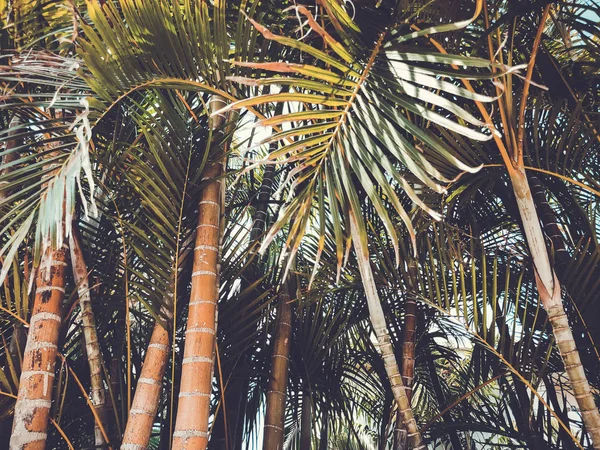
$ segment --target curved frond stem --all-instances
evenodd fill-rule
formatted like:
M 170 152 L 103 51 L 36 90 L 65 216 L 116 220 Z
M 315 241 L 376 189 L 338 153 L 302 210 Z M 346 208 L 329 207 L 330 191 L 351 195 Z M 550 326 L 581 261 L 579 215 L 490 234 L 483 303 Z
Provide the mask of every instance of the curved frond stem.
M 527 101 L 537 54 L 540 46 L 542 36 L 550 10 L 552 4 L 547 4 L 544 9 L 542 14 L 534 42 L 533 47 L 528 66 L 523 88 L 517 124 L 517 142 L 516 153 L 513 157 L 519 166 L 523 166 L 523 151 L 525 127 L 525 113 Z
M 536 167 L 528 166 L 524 166 L 525 170 L 537 172 L 561 179 L 571 184 L 573 184 L 593 194 L 598 197 L 600 197 L 600 191 L 593 188 L 577 180 L 559 173 L 544 169 Z M 505 167 L 505 164 L 487 164 L 482 166 L 483 168 L 496 167 Z

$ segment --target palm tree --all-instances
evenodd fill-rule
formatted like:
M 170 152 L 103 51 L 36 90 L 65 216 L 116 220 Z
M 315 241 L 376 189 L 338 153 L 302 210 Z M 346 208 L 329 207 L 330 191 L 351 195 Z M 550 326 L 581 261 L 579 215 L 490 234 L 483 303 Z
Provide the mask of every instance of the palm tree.
M 32 312 L 44 313 L 43 329 L 54 333 L 45 355 L 54 382 L 37 398 L 34 436 L 22 418 L 28 399 L 33 343 L 40 338 L 33 315 L 18 386 L 21 353 L 0 346 L 2 417 L 9 417 L 16 400 L 14 448 L 47 432 L 47 446 L 81 448 L 103 441 L 113 448 L 168 447 L 219 445 L 221 435 L 235 449 L 257 438 L 266 423 L 264 447 L 385 446 L 407 433 L 413 449 L 429 443 L 460 448 L 489 444 L 538 448 L 582 448 L 593 444 L 595 407 L 587 392 L 571 394 L 566 373 L 580 386 L 598 387 L 593 337 L 582 321 L 593 313 L 596 267 L 597 134 L 591 102 L 583 94 L 597 85 L 597 42 L 588 32 L 598 27 L 577 9 L 595 12 L 586 2 L 539 7 L 438 2 L 432 5 L 383 0 L 380 5 L 320 0 L 314 8 L 283 3 L 135 1 L 71 2 L 68 10 L 52 3 L 12 5 L 11 27 L 1 35 L 18 49 L 0 70 L 2 124 L 19 119 L 0 134 L 3 161 L 17 157 L 0 168 L 2 232 L 2 335 L 6 340 L 28 316 L 27 284 L 37 267 L 38 278 Z M 569 87 L 567 99 L 536 91 L 551 70 Z M 62 275 L 68 261 L 57 253 L 72 231 L 74 281 Z M 284 320 L 293 304 L 282 301 L 290 276 L 297 280 L 293 321 Z M 560 313 L 558 340 L 536 295 Z M 524 190 L 535 183 L 535 195 L 521 199 L 505 186 Z M 262 240 L 258 219 L 278 217 Z M 272 128 L 259 149 L 253 143 L 262 125 Z M 523 83 L 507 65 L 528 64 Z M 55 261 L 55 278 L 43 279 L 48 257 Z M 583 423 L 566 412 L 580 399 Z M 494 101 L 500 106 L 490 117 L 481 103 Z M 558 279 L 566 291 L 564 312 L 560 310 Z M 575 367 L 574 341 L 586 368 Z M 42 303 L 42 290 L 55 292 L 49 303 Z M 90 294 L 94 301 L 94 322 L 87 313 Z M 81 338 L 100 346 L 87 353 Z M 442 214 L 446 214 L 448 225 L 433 225 Z M 56 351 L 61 352 L 61 365 L 54 370 Z M 106 408 L 96 394 L 106 390 Z M 523 176 L 536 169 L 537 181 Z M 566 358 L 562 363 L 553 338 Z
M 106 391 L 104 385 L 104 376 L 102 368 L 101 353 L 92 306 L 88 271 L 83 252 L 79 230 L 73 226 L 69 238 L 69 245 L 74 281 L 77 287 L 81 311 L 81 318 L 90 373 L 90 378 L 92 402 L 98 418 L 98 423 L 95 428 L 95 443 L 100 446 L 106 444 L 101 428 L 102 424 L 106 422 Z
M 284 423 L 288 378 L 289 360 L 292 335 L 292 322 L 293 314 L 291 282 L 287 281 L 282 285 L 279 299 L 272 357 L 271 370 L 268 389 L 266 396 L 266 410 L 264 430 L 264 450 L 278 450 L 284 448 Z

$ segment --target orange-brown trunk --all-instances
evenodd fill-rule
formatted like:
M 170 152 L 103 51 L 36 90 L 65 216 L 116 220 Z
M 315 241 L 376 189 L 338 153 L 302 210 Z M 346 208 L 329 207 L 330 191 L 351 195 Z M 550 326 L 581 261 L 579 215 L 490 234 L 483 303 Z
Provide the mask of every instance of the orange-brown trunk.
M 207 183 L 201 194 L 199 204 L 199 216 L 195 242 L 191 292 L 188 313 L 178 406 L 174 432 L 172 450 L 195 449 L 203 450 L 207 447 L 209 435 L 208 427 L 212 386 L 213 366 L 216 331 L 216 320 L 219 284 L 219 247 L 220 243 L 222 194 L 221 179 L 223 172 L 223 163 L 208 161 L 204 169 L 202 180 Z M 209 125 L 212 130 L 217 130 L 223 126 L 225 117 L 217 115 L 211 117 Z M 215 96 L 211 100 L 211 112 L 217 111 L 226 105 L 221 97 Z
M 10 443 L 10 450 L 43 450 L 46 444 L 47 430 L 55 372 L 58 339 L 61 321 L 61 305 L 65 290 L 65 273 L 67 248 L 63 248 L 53 251 L 48 249 L 44 254 L 38 274 L 35 297 L 24 356 L 17 401 L 15 407 L 13 427 Z
M 167 331 L 158 321 L 154 327 L 137 386 L 121 446 L 121 450 L 139 450 L 147 448 L 151 435 L 153 423 L 158 410 L 163 378 L 169 358 L 169 335 Z
M 221 189 L 219 181 L 211 181 L 203 191 L 199 205 L 199 219 L 195 243 L 192 283 L 185 340 L 184 357 L 182 363 L 181 381 L 178 408 L 173 439 L 173 450 L 206 448 L 208 440 L 208 427 L 212 381 L 213 354 L 215 343 L 217 302 L 218 298 L 218 267 L 220 228 Z M 213 180 L 222 174 L 222 163 L 210 163 L 206 168 L 204 178 Z
M 266 398 L 266 413 L 264 429 L 264 437 L 263 450 L 282 450 L 284 439 L 284 424 L 288 377 L 289 360 L 292 332 L 291 324 L 292 316 L 292 306 L 290 300 L 289 286 L 287 282 L 282 286 L 279 300 L 273 352 L 271 362 L 271 371 Z

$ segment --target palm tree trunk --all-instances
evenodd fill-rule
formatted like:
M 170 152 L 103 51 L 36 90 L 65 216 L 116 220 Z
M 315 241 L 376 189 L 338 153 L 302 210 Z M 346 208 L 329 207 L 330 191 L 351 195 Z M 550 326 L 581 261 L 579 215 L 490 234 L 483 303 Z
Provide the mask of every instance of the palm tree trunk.
M 417 289 L 417 261 L 412 257 L 408 262 L 408 275 L 407 280 L 409 291 L 405 299 L 405 315 L 403 331 L 402 368 L 402 377 L 408 399 L 411 403 L 413 391 L 412 389 L 414 377 L 415 357 L 417 315 L 418 309 L 414 296 Z M 396 414 L 394 433 L 394 450 L 402 450 L 405 446 L 406 437 L 407 433 L 403 426 L 401 414 Z
M 555 339 L 580 410 L 585 427 L 591 437 L 594 449 L 600 449 L 600 415 L 589 385 L 562 302 L 560 283 L 551 265 L 543 233 L 525 171 L 522 167 L 509 171 L 519 210 L 523 224 L 524 230 L 536 273 L 536 282 L 542 303 L 547 313 L 553 329 Z
M 105 390 L 100 347 L 97 334 L 94 315 L 92 308 L 88 271 L 85 261 L 78 229 L 73 223 L 69 241 L 71 256 L 71 263 L 74 280 L 77 286 L 86 351 L 90 372 L 91 395 L 92 403 L 102 424 L 106 424 L 106 390 Z M 106 443 L 98 423 L 95 423 L 95 446 L 102 446 Z
M 273 352 L 271 360 L 271 371 L 266 398 L 266 413 L 264 429 L 264 437 L 263 450 L 282 450 L 284 439 L 284 422 L 287 393 L 289 358 L 292 334 L 291 322 L 292 318 L 292 306 L 290 302 L 289 282 L 287 280 L 282 287 L 279 300 Z
M 311 450 L 311 437 L 312 419 L 312 415 L 311 394 L 309 389 L 305 389 L 303 394 L 301 422 L 300 450 Z
M 415 356 L 417 315 L 417 304 L 414 296 L 417 288 L 417 264 L 413 257 L 408 261 L 408 280 L 409 290 L 408 294 L 405 298 L 405 313 L 403 333 L 402 371 L 402 377 L 408 399 L 412 400 L 412 387 L 414 378 Z
M 243 437 L 245 412 L 249 382 L 247 376 L 247 355 L 242 355 L 237 365 L 223 377 L 229 380 L 227 387 L 223 395 L 226 411 L 220 408 L 211 437 L 211 447 L 224 450 L 228 441 L 231 449 L 240 449 Z M 253 224 L 249 236 L 249 258 L 258 258 L 256 251 L 256 245 L 264 232 L 268 222 L 268 204 L 272 194 L 275 171 L 275 165 L 267 164 L 264 170 L 262 182 L 256 200 L 256 206 L 253 216 Z M 264 269 L 259 259 L 255 264 L 250 264 L 246 272 L 246 276 L 242 278 L 240 290 L 242 292 L 264 275 Z M 226 427 L 229 436 L 227 441 L 225 434 Z M 227 427 L 223 424 L 227 421 Z M 281 109 L 278 104 L 277 108 Z
M 554 258 L 555 264 L 568 262 L 568 252 L 565 246 L 565 242 L 563 234 L 556 221 L 556 215 L 550 206 L 546 197 L 545 190 L 539 179 L 535 176 L 529 175 L 529 181 L 535 205 L 543 225 L 545 233 L 552 243 L 554 254 Z
M 111 358 L 109 373 L 111 404 L 112 415 L 114 420 L 112 421 L 113 425 L 111 439 L 115 439 L 117 442 L 122 436 L 120 415 L 121 408 L 119 408 L 120 400 L 121 383 L 120 381 L 121 375 L 119 358 L 114 354 Z
M 322 422 L 321 426 L 319 446 L 319 450 L 327 450 L 328 446 L 328 426 L 329 410 L 329 406 L 324 402 L 322 407 L 324 410 L 322 416 Z
M 358 265 L 364 287 L 371 321 L 378 343 L 379 348 L 394 397 L 398 405 L 398 409 L 404 426 L 407 431 L 409 442 L 414 450 L 426 449 L 413 414 L 409 399 L 408 399 L 393 349 L 382 306 L 378 294 L 371 267 L 368 249 L 361 239 L 354 212 L 349 211 L 352 242 L 356 252 Z
M 219 178 L 223 173 L 223 162 L 208 162 L 205 167 L 202 179 L 208 181 L 202 192 L 199 204 L 199 216 L 195 242 L 192 281 L 187 323 L 178 407 L 172 450 L 195 449 L 206 449 L 209 435 L 208 426 L 210 411 L 210 399 L 212 387 L 213 359 L 215 344 L 218 293 L 220 226 L 222 196 L 221 182 Z M 216 130 L 224 124 L 224 116 L 212 116 L 209 125 L 212 130 Z M 211 102 L 211 111 L 217 111 L 226 105 L 220 97 L 214 96 Z
M 147 448 L 151 435 L 153 423 L 159 407 L 162 383 L 169 357 L 169 333 L 160 323 L 156 321 L 150 340 L 134 396 L 122 443 L 121 450 L 143 450 Z
M 13 429 L 9 446 L 10 450 L 44 450 L 47 437 L 47 430 L 55 372 L 55 366 L 61 319 L 60 312 L 65 289 L 66 247 L 56 250 L 46 249 L 38 272 L 37 285 L 24 358 L 14 416 Z

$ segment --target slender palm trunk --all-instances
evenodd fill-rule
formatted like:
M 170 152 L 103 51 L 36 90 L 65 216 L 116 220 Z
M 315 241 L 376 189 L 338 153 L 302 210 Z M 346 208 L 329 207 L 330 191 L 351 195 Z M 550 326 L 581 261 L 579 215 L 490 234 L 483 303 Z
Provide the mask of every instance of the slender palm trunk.
M 102 424 L 106 425 L 106 390 L 105 390 L 100 347 L 98 339 L 91 299 L 88 270 L 84 257 L 79 232 L 74 223 L 69 240 L 72 267 L 74 280 L 77 286 L 86 351 L 90 371 L 91 397 L 92 403 Z M 95 423 L 95 446 L 102 446 L 106 443 L 98 423 Z
M 312 419 L 312 415 L 311 394 L 309 389 L 305 389 L 303 394 L 301 422 L 300 450 L 311 450 L 311 437 Z
M 415 361 L 416 331 L 417 319 L 417 304 L 414 297 L 417 287 L 417 261 L 412 257 L 408 262 L 408 282 L 409 292 L 405 299 L 405 314 L 403 331 L 402 368 L 402 377 L 409 403 L 412 399 Z M 406 435 L 406 431 L 403 427 L 401 414 L 397 414 L 395 419 L 394 436 L 394 450 L 401 450 L 405 447 Z
M 414 379 L 415 355 L 417 318 L 417 304 L 415 298 L 417 287 L 417 262 L 412 257 L 408 263 L 408 283 L 409 291 L 405 301 L 405 312 L 403 332 L 402 372 L 402 377 L 408 399 L 412 400 L 412 387 Z
M 381 354 L 394 397 L 398 405 L 398 409 L 411 446 L 414 450 L 426 449 L 413 414 L 413 413 L 402 379 L 393 349 L 382 306 L 377 291 L 370 263 L 368 249 L 361 239 L 353 212 L 350 211 L 350 225 L 352 241 L 356 251 L 358 265 L 364 287 L 371 321 L 378 343 L 379 350 Z
M 120 363 L 119 358 L 113 354 L 110 364 L 109 376 L 110 386 L 111 404 L 112 414 L 114 418 L 113 422 L 112 437 L 116 440 L 120 439 L 122 435 L 121 430 L 120 412 L 119 403 L 120 405 L 121 377 L 121 371 L 119 367 Z
M 536 282 L 542 303 L 547 313 L 553 329 L 555 339 L 581 413 L 586 430 L 590 435 L 595 449 L 600 449 L 600 415 L 588 382 L 562 302 L 560 283 L 551 265 L 543 233 L 525 171 L 522 167 L 509 171 L 524 229 L 525 234 L 536 272 Z
M 247 355 L 242 355 L 236 366 L 225 374 L 224 378 L 229 380 L 223 397 L 226 408 L 226 413 L 221 407 L 219 414 L 215 420 L 215 424 L 211 437 L 211 447 L 219 450 L 225 449 L 228 441 L 230 449 L 241 449 L 244 427 L 245 412 L 249 382 L 247 376 Z M 268 219 L 268 204 L 272 194 L 275 171 L 275 165 L 267 164 L 264 170 L 262 182 L 256 200 L 256 206 L 253 216 L 253 224 L 249 236 L 249 258 L 255 258 L 255 264 L 250 264 L 241 282 L 240 292 L 243 292 L 263 275 L 264 269 L 256 253 L 256 246 L 267 225 Z M 226 439 L 225 432 L 227 427 L 228 439 Z M 224 421 L 228 422 L 225 428 Z
M 319 446 L 319 450 L 327 450 L 328 446 L 328 427 L 329 409 L 328 405 L 324 404 L 323 405 L 324 410 L 322 416 L 322 424 L 321 428 Z
M 121 450 L 143 450 L 147 448 L 151 435 L 153 423 L 159 407 L 162 382 L 169 358 L 169 333 L 160 323 L 156 321 L 150 340 L 138 382 L 121 446 Z
M 284 422 L 287 393 L 289 358 L 292 334 L 291 322 L 292 318 L 292 306 L 290 302 L 289 282 L 287 280 L 282 287 L 279 300 L 274 345 L 271 361 L 271 371 L 266 398 L 266 413 L 264 429 L 264 437 L 263 450 L 282 450 L 284 439 Z
M 13 429 L 9 445 L 11 450 L 43 450 L 46 444 L 47 430 L 55 372 L 55 366 L 61 319 L 61 305 L 65 290 L 66 247 L 56 250 L 46 249 L 39 269 L 34 303 L 30 322 L 14 416 Z
M 208 161 L 203 172 L 203 181 L 208 181 L 202 192 L 199 204 L 199 216 L 195 242 L 192 281 L 185 340 L 184 357 L 182 363 L 179 399 L 172 450 L 195 449 L 206 449 L 209 435 L 208 426 L 210 411 L 210 399 L 212 387 L 213 359 L 215 344 L 218 293 L 220 226 L 222 195 L 221 182 L 219 178 L 223 173 L 223 163 Z M 211 116 L 210 126 L 213 131 L 223 126 L 224 118 L 220 116 Z M 221 98 L 214 96 L 211 102 L 211 110 L 216 111 L 226 105 Z

